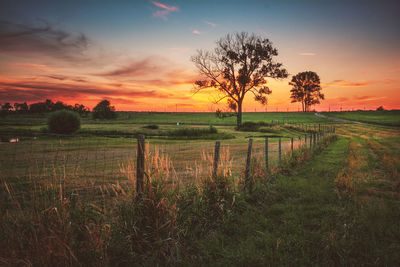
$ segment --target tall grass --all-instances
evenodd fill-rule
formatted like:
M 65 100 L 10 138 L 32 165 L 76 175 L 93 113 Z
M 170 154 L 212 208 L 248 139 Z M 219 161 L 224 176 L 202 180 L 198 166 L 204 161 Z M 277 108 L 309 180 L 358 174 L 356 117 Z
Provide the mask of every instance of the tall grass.
M 135 160 L 120 164 L 118 172 L 127 176 L 128 180 L 114 183 L 92 184 L 82 188 L 72 187 L 68 178 L 67 172 L 51 171 L 52 179 L 42 180 L 31 177 L 27 180 L 11 183 L 2 177 L 0 192 L 1 201 L 0 248 L 0 264 L 7 266 L 23 265 L 32 266 L 73 266 L 88 265 L 93 266 L 160 265 L 172 265 L 193 260 L 192 255 L 197 253 L 196 240 L 201 236 L 207 235 L 226 220 L 243 200 L 243 178 L 232 176 L 232 164 L 233 160 L 229 147 L 222 147 L 219 168 L 216 177 L 211 175 L 212 171 L 213 154 L 202 151 L 202 164 L 193 166 L 193 174 L 196 178 L 189 182 L 180 180 L 175 170 L 173 162 L 169 156 L 162 153 L 159 146 L 151 147 L 146 143 L 146 176 L 143 191 L 140 197 L 135 194 Z M 257 181 L 269 181 L 261 162 L 252 161 L 252 180 Z

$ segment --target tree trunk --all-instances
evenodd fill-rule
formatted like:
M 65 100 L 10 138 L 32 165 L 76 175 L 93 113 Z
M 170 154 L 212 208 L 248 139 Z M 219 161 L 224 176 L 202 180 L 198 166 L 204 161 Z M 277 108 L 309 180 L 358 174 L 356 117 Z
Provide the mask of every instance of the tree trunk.
M 237 128 L 239 128 L 241 126 L 242 122 L 242 102 L 240 102 L 238 103 L 238 107 L 237 122 Z

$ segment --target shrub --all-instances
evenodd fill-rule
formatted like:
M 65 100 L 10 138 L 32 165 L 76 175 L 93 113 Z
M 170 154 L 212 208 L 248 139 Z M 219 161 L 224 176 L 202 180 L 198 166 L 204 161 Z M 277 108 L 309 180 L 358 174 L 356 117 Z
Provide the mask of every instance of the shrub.
M 183 128 L 169 131 L 168 134 L 170 136 L 179 136 L 194 137 L 198 137 L 210 134 L 214 134 L 218 133 L 217 129 L 213 126 L 208 127 L 210 128 Z
M 48 126 L 50 133 L 65 134 L 71 134 L 77 131 L 80 127 L 80 117 L 78 113 L 71 111 L 63 110 L 62 110 L 51 113 L 48 119 Z
M 104 100 L 100 102 L 99 102 L 93 110 L 92 116 L 93 114 L 93 119 L 114 119 L 117 117 L 117 113 L 115 111 L 115 107 L 110 105 L 110 103 L 108 100 Z

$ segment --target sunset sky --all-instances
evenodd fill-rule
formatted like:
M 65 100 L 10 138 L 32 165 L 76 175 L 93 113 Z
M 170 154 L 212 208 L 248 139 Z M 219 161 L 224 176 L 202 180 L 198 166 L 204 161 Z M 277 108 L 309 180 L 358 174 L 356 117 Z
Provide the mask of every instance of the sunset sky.
M 273 1 L 161 0 L 157 1 L 141 0 L 70 0 L 66 1 L 14 0 L 0 0 L 0 102 L 35 102 L 47 99 L 64 101 L 69 104 L 82 103 L 91 108 L 102 99 L 109 99 L 118 110 L 151 111 L 213 111 L 220 106 L 212 103 L 213 97 L 205 93 L 192 94 L 193 82 L 197 76 L 197 71 L 190 59 L 198 49 L 213 49 L 217 40 L 229 33 L 244 31 L 257 34 L 270 39 L 279 52 L 278 59 L 292 75 L 308 70 L 318 72 L 326 100 L 314 108 L 318 110 L 361 109 L 375 109 L 382 104 L 387 109 L 400 109 L 400 1 L 339 0 L 333 1 Z M 290 77 L 281 81 L 269 80 L 269 86 L 272 91 L 266 107 L 256 103 L 249 95 L 244 104 L 244 111 L 296 111 L 302 107 L 300 103 L 290 103 Z

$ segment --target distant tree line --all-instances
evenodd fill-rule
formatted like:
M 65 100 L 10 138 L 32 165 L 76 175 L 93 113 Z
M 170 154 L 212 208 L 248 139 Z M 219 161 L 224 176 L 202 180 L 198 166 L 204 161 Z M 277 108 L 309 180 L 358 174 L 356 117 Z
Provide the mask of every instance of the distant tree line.
M 61 101 L 54 102 L 50 99 L 46 99 L 45 101 L 41 102 L 33 103 L 29 105 L 26 102 L 22 103 L 15 103 L 12 105 L 8 102 L 0 105 L 0 115 L 5 116 L 9 114 L 39 114 L 48 113 L 61 110 L 67 110 L 76 112 L 80 114 L 80 116 L 85 117 L 90 113 L 90 109 L 82 104 L 75 104 L 74 106 L 66 104 Z M 117 115 L 115 111 L 115 107 L 111 105 L 108 100 L 101 100 L 92 111 L 92 115 L 94 119 L 114 119 Z
M 82 104 L 75 104 L 74 106 L 66 104 L 61 101 L 54 102 L 49 99 L 44 100 L 46 101 L 41 102 L 33 103 L 29 105 L 26 102 L 22 103 L 15 103 L 12 105 L 8 102 L 1 105 L 1 111 L 3 114 L 14 113 L 26 114 L 45 113 L 61 110 L 69 110 L 74 111 L 78 113 L 82 116 L 86 116 L 90 113 L 90 109 Z

